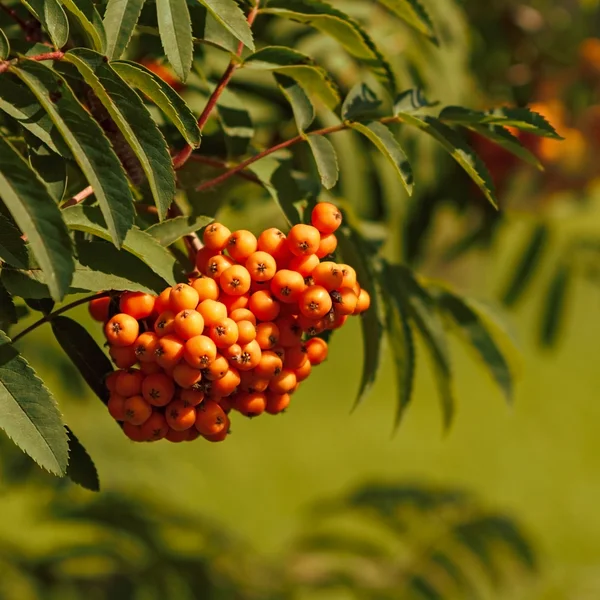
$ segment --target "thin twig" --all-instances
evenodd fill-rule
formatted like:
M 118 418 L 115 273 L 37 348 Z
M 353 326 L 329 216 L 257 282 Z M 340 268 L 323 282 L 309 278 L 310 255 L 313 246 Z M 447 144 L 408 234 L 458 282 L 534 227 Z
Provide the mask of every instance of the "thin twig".
M 201 132 L 204 126 L 217 103 L 219 98 L 229 83 L 234 73 L 240 65 L 239 59 L 243 53 L 244 44 L 240 41 L 234 58 L 232 58 L 215 89 L 213 91 L 197 122 Z M 193 148 L 188 144 L 173 157 L 173 165 L 175 169 L 179 169 L 185 164 L 192 154 Z M 249 26 L 252 26 L 258 13 L 260 0 L 257 0 L 255 5 L 248 15 L 247 20 Z
M 61 208 L 63 209 L 72 206 L 76 205 L 80 203 L 94 193 L 92 186 L 89 186 L 84 189 L 75 195 L 63 204 Z
M 75 307 L 89 302 L 93 300 L 109 296 L 113 292 L 109 291 L 104 291 L 75 301 L 58 309 L 57 310 L 46 315 L 21 332 L 12 339 L 12 343 L 15 343 L 23 337 L 43 324 L 50 321 L 55 317 Z
M 41 61 L 50 60 L 61 60 L 64 56 L 64 52 L 60 51 L 55 51 L 53 52 L 44 53 L 37 55 L 29 56 L 25 56 L 5 61 L 0 61 L 0 74 L 5 72 L 13 65 L 23 60 Z
M 26 22 L 18 15 L 16 10 L 12 8 L 5 5 L 4 3 L 0 2 L 0 9 L 4 12 L 19 25 L 20 28 L 27 34 L 29 34 L 30 28 L 27 22 Z
M 232 165 L 224 161 L 196 154 L 192 154 L 190 157 L 190 160 L 225 170 L 228 170 L 232 168 Z M 256 175 L 242 171 L 236 174 L 243 178 L 256 183 L 262 185 L 260 179 Z

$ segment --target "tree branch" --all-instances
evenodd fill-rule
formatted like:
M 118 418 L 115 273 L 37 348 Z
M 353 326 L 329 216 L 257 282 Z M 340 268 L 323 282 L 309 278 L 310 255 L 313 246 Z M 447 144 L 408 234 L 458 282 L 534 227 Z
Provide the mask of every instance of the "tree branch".
M 228 170 L 232 168 L 231 165 L 224 161 L 201 155 L 195 154 L 190 155 L 190 160 L 211 166 L 219 169 Z M 236 174 L 243 178 L 256 183 L 262 185 L 259 178 L 252 173 L 247 173 L 242 171 Z
M 92 186 L 89 186 L 84 189 L 75 195 L 67 201 L 61 206 L 61 209 L 67 208 L 71 206 L 77 205 L 90 196 L 94 193 Z
M 44 61 L 47 60 L 61 60 L 64 56 L 64 52 L 60 51 L 56 51 L 52 52 L 44 53 L 38 55 L 30 56 L 25 56 L 21 58 L 17 58 L 10 60 L 0 61 L 0 74 L 8 70 L 12 65 L 16 64 L 22 60 Z

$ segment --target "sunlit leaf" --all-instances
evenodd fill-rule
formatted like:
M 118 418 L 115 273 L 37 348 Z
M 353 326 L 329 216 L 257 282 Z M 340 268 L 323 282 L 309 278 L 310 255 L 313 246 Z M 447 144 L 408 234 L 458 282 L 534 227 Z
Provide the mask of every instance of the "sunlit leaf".
M 2 29 L 0 29 L 0 60 L 4 60 L 7 59 L 10 53 L 10 44 L 8 39 L 6 35 Z
M 360 82 L 355 85 L 349 92 L 344 100 L 341 111 L 342 120 L 354 120 L 361 118 L 372 116 L 377 113 L 382 101 L 372 89 L 367 84 Z
M 328 139 L 324 136 L 307 136 L 307 141 L 310 147 L 316 162 L 323 186 L 327 189 L 333 188 L 337 182 L 339 173 L 337 158 L 334 147 Z
M 275 73 L 275 79 L 279 88 L 286 98 L 291 107 L 298 130 L 302 132 L 308 128 L 314 120 L 315 116 L 315 109 L 310 99 L 302 87 L 293 79 L 285 75 Z
M 185 236 L 198 231 L 214 220 L 212 217 L 203 216 L 193 217 L 179 216 L 153 225 L 143 232 L 150 235 L 163 246 L 168 246 Z
M 429 15 L 419 0 L 377 0 L 383 5 L 396 15 L 407 23 L 416 30 L 423 34 L 437 44 L 438 41 L 434 31 L 433 24 Z
M 57 48 L 61 48 L 66 45 L 69 35 L 69 23 L 67 17 L 63 8 L 58 0 L 20 0 L 41 24 L 43 29 L 49 34 L 53 43 Z
M 90 43 L 93 49 L 101 53 L 106 52 L 106 34 L 101 17 L 92 0 L 61 0 L 62 3 L 78 24 Z
M 159 30 L 162 44 L 168 59 L 178 77 L 185 82 L 190 72 L 193 55 L 193 42 L 190 17 L 186 0 L 157 0 L 156 4 Z
M 127 48 L 143 7 L 145 0 L 109 0 L 104 15 L 103 21 L 106 32 L 107 41 L 106 54 L 109 59 L 118 59 Z
M 247 22 L 243 12 L 234 0 L 198 0 L 209 12 L 212 17 L 222 26 L 237 39 L 241 41 L 250 51 L 254 50 L 254 43 L 251 29 Z

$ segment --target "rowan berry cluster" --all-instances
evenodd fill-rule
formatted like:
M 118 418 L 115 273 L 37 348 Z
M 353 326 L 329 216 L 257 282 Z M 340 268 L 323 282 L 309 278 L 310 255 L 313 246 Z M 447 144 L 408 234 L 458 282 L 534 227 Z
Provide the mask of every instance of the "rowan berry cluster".
M 110 355 L 118 368 L 106 381 L 110 396 L 107 410 L 122 425 L 124 433 L 133 441 L 153 441 L 165 438 L 174 442 L 192 440 L 201 436 L 210 441 L 221 441 L 228 435 L 232 410 L 252 418 L 263 413 L 278 414 L 288 407 L 291 396 L 311 373 L 312 367 L 324 361 L 329 350 L 326 341 L 316 336 L 324 331 L 341 327 L 350 315 L 359 314 L 368 309 L 370 302 L 369 294 L 359 286 L 354 268 L 326 260 L 338 247 L 335 232 L 341 223 L 341 212 L 332 204 L 320 203 L 312 210 L 311 225 L 294 225 L 287 236 L 275 228 L 264 230 L 258 238 L 246 229 L 232 232 L 220 223 L 209 224 L 203 234 L 204 247 L 197 253 L 196 264 L 199 275 L 165 290 L 158 297 L 139 292 L 124 292 L 119 299 L 120 312 L 108 318 L 109 299 L 104 297 L 90 303 L 90 312 L 95 319 L 103 321 Z

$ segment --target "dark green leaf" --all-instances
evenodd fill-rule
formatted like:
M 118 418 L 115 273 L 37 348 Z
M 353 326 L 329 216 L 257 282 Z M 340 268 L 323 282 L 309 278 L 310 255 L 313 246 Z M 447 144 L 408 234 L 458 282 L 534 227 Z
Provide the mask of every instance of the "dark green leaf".
M 100 127 L 87 111 L 81 106 L 64 80 L 49 68 L 35 61 L 25 61 L 13 70 L 32 91 L 53 120 L 87 179 L 92 186 L 101 208 L 113 240 L 117 246 L 121 244 L 134 219 L 133 202 L 126 176 L 119 160 Z
M 501 107 L 482 112 L 454 106 L 450 106 L 443 109 L 439 116 L 441 120 L 452 123 L 467 125 L 475 124 L 486 125 L 499 125 L 507 127 L 511 127 L 540 136 L 556 139 L 563 139 L 555 130 L 553 126 L 541 115 L 526 108 L 517 108 Z
M 546 292 L 541 318 L 539 334 L 539 340 L 542 345 L 547 347 L 551 347 L 555 344 L 563 326 L 566 314 L 566 305 L 572 282 L 572 273 L 570 268 L 564 264 L 560 264 L 553 276 Z
M 41 24 L 43 29 L 50 35 L 53 43 L 57 48 L 61 48 L 66 45 L 69 35 L 69 23 L 64 10 L 58 0 L 20 0 Z
M 22 235 L 13 220 L 6 215 L 0 212 L 0 259 L 12 267 L 25 268 L 28 262 L 28 256 L 25 243 L 21 236 Z
M 420 88 L 413 88 L 404 91 L 398 95 L 394 101 L 394 114 L 415 112 L 423 108 L 432 107 L 438 104 L 438 102 L 429 102 L 426 98 L 422 89 Z
M 109 0 L 104 15 L 103 23 L 106 31 L 107 43 L 106 54 L 109 59 L 118 59 L 126 49 L 129 43 L 142 10 L 145 0 Z
M 5 334 L 0 331 L 0 426 L 16 444 L 42 467 L 57 475 L 64 475 L 67 467 L 68 459 L 68 449 L 67 436 L 62 419 L 52 395 L 27 362 L 19 353 Z
M 279 88 L 282 92 L 291 106 L 298 130 L 302 132 L 308 128 L 314 120 L 315 116 L 315 111 L 312 103 L 303 88 L 293 79 L 285 75 L 276 73 L 274 76 Z
M 108 401 L 110 395 L 104 383 L 107 375 L 113 371 L 111 363 L 107 357 L 84 327 L 77 322 L 67 317 L 59 316 L 53 318 L 51 322 L 53 332 L 58 342 L 92 390 L 105 405 Z
M 344 224 L 338 234 L 339 248 L 344 261 L 355 269 L 362 287 L 370 293 L 371 303 L 370 309 L 360 316 L 364 351 L 362 376 L 354 406 L 355 408 L 362 402 L 373 386 L 380 366 L 385 317 L 383 307 L 380 300 L 380 291 L 377 286 L 377 274 L 374 267 L 375 260 L 374 251 L 362 237 L 359 233 Z
M 458 163 L 478 186 L 493 206 L 497 208 L 494 185 L 488 169 L 479 157 L 456 131 L 448 127 L 435 118 L 424 116 L 420 117 L 406 113 L 399 113 L 400 121 L 423 131 L 440 143 Z
M 337 158 L 334 147 L 325 136 L 307 136 L 307 142 L 308 142 L 316 162 L 323 186 L 327 189 L 333 188 L 337 182 L 339 173 Z
M 350 91 L 344 100 L 341 111 L 342 120 L 355 120 L 362 117 L 373 116 L 378 110 L 382 103 L 381 99 L 377 97 L 376 93 L 365 83 L 357 83 Z
M 195 115 L 177 92 L 159 77 L 144 66 L 130 61 L 119 61 L 111 64 L 112 68 L 129 84 L 139 90 L 154 102 L 178 129 L 188 143 L 195 148 L 200 147 L 201 136 Z
M 502 352 L 486 325 L 485 321 L 472 303 L 444 289 L 438 295 L 438 303 L 452 318 L 458 327 L 463 337 L 477 353 L 504 394 L 507 401 L 511 403 L 513 392 L 513 380 L 509 365 Z
M 106 34 L 102 20 L 92 0 L 61 0 L 68 12 L 72 15 L 79 25 L 90 43 L 93 49 L 101 53 L 106 52 Z
M 254 46 L 252 32 L 242 11 L 234 0 L 198 0 L 208 11 L 213 18 L 238 40 L 239 40 L 248 48 L 253 52 Z
M 98 475 L 95 465 L 86 450 L 69 427 L 66 427 L 69 447 L 69 462 L 67 467 L 66 474 L 72 481 L 91 491 L 99 491 L 100 487 Z
M 63 60 L 73 63 L 104 106 L 139 160 L 146 176 L 161 220 L 165 217 L 175 195 L 175 178 L 170 154 L 165 140 L 139 96 L 125 83 L 100 54 L 88 49 L 81 48 L 68 51 Z
M 28 306 L 34 310 L 42 313 L 45 315 L 47 315 L 53 311 L 55 305 L 54 301 L 49 298 L 45 298 L 41 299 L 26 299 L 25 301 Z
M 8 39 L 6 35 L 2 29 L 0 29 L 0 60 L 4 60 L 7 59 L 10 53 L 10 44 Z
M 185 82 L 190 72 L 193 55 L 193 42 L 190 17 L 186 0 L 157 0 L 156 4 L 157 8 L 158 25 L 162 44 L 169 61 L 179 78 Z
M 15 305 L 13 299 L 0 280 L 0 326 L 4 328 L 8 325 L 17 323 L 18 319 Z
M 182 275 L 176 264 L 175 259 L 171 253 L 167 250 L 150 234 L 133 226 L 127 233 L 122 246 L 123 250 L 137 257 L 147 265 L 158 275 L 170 285 L 174 285 L 177 278 Z M 76 205 L 63 210 L 64 220 L 70 229 L 87 232 L 97 237 L 110 241 L 110 235 L 106 226 L 100 210 L 95 207 Z M 111 289 L 109 288 L 96 288 L 100 289 Z
M 168 246 L 187 235 L 196 232 L 214 220 L 212 217 L 203 216 L 193 217 L 179 216 L 154 225 L 143 232 L 150 235 L 163 246 Z
M 518 302 L 521 298 L 530 284 L 541 261 L 544 253 L 550 242 L 550 232 L 546 225 L 542 223 L 537 225 L 526 241 L 521 251 L 518 255 L 518 262 L 509 280 L 505 290 L 501 296 L 504 304 L 508 306 L 512 306 Z
M 52 152 L 44 145 L 40 143 L 35 138 L 27 142 L 28 150 L 28 156 L 31 167 L 35 170 L 46 186 L 53 199 L 58 203 L 62 200 L 67 186 L 67 163 L 64 158 Z
M 246 154 L 249 145 L 255 133 L 254 127 L 246 105 L 232 90 L 225 89 L 220 96 L 217 102 L 216 109 L 217 114 L 225 135 L 225 142 L 228 148 L 229 155 L 235 157 Z M 214 85 L 210 87 L 214 90 Z
M 365 124 L 355 122 L 351 123 L 351 127 L 362 134 L 370 140 L 388 160 L 395 169 L 401 180 L 408 194 L 412 196 L 413 186 L 413 175 L 411 166 L 402 148 L 388 127 L 378 121 L 373 121 Z
M 67 229 L 62 219 L 61 213 L 42 181 L 8 141 L 0 137 L 0 195 L 21 230 L 27 237 L 34 255 L 45 275 L 52 297 L 57 300 L 62 299 L 68 290 L 72 278 L 74 266 L 71 242 Z
M 434 31 L 433 24 L 427 12 L 419 0 L 378 0 L 393 13 L 403 20 L 416 30 L 423 34 L 437 44 L 438 41 Z

